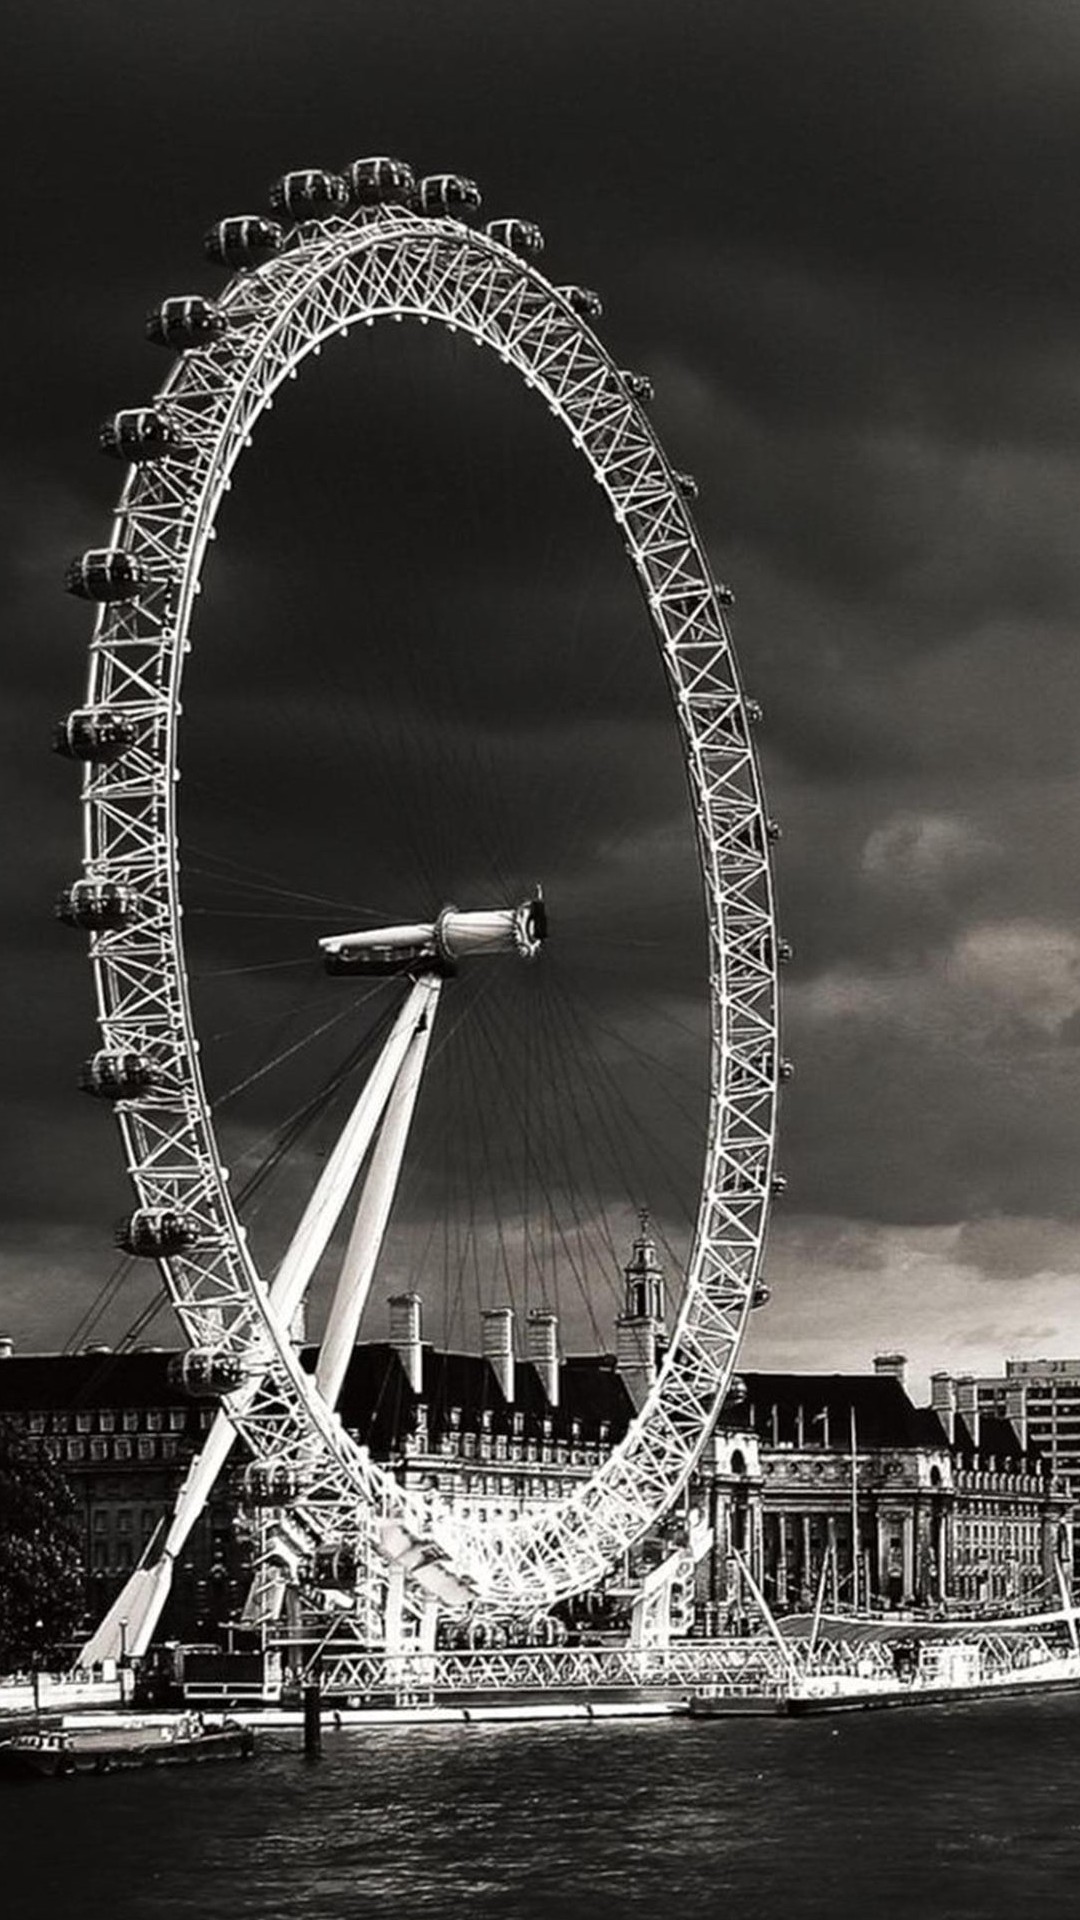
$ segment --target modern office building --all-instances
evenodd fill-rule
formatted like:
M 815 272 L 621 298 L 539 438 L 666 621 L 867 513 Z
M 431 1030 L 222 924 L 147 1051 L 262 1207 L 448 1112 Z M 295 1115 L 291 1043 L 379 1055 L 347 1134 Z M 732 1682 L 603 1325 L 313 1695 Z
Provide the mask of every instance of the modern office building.
M 1003 1376 L 980 1376 L 972 1382 L 960 1381 L 957 1388 L 973 1389 L 981 1413 L 1007 1417 L 1025 1446 L 1036 1449 L 1075 1504 L 1080 1498 L 1080 1359 L 1042 1359 L 1006 1359 Z

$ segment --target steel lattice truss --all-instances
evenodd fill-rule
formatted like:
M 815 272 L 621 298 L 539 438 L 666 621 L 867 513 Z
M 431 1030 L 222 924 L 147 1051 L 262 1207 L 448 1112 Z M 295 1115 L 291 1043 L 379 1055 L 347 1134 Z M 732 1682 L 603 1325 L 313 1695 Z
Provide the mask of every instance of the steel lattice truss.
M 224 1404 L 254 1460 L 286 1469 L 299 1489 L 277 1532 L 301 1560 L 315 1543 L 347 1542 L 370 1570 L 379 1521 L 390 1514 L 442 1544 L 483 1601 L 523 1611 L 591 1586 L 673 1501 L 688 1479 L 730 1379 L 760 1264 L 771 1187 L 778 1071 L 777 948 L 764 807 L 749 724 L 718 588 L 673 471 L 627 381 L 568 296 L 497 240 L 456 220 L 384 208 L 321 220 L 295 230 L 284 251 L 259 270 L 235 275 L 216 304 L 227 325 L 220 339 L 180 354 L 153 404 L 181 444 L 168 458 L 129 468 L 111 541 L 137 561 L 142 580 L 137 597 L 102 606 L 91 646 L 88 712 L 118 718 L 135 736 L 121 758 L 88 767 L 83 788 L 85 878 L 129 891 L 126 924 L 91 936 L 103 1047 L 142 1054 L 156 1070 L 152 1091 L 116 1104 L 131 1177 L 143 1208 L 177 1208 L 198 1223 L 198 1243 L 160 1263 L 188 1342 L 242 1362 L 246 1381 Z M 560 1503 L 495 1531 L 453 1531 L 356 1445 L 311 1387 L 250 1256 L 220 1158 L 200 1067 L 185 970 L 175 801 L 183 674 L 203 558 L 220 502 L 259 416 L 323 341 L 358 324 L 409 317 L 463 332 L 513 366 L 565 427 L 605 493 L 640 584 L 662 655 L 685 755 L 710 933 L 711 1105 L 700 1202 L 678 1323 L 653 1393 L 621 1444 L 590 1480 Z

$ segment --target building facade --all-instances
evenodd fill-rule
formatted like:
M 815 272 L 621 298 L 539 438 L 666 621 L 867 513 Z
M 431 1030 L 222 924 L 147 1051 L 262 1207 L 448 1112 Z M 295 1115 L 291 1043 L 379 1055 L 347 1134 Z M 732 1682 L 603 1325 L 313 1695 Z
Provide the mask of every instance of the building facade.
M 832 1608 L 1025 1609 L 1056 1601 L 1057 1568 L 1071 1557 L 1069 1469 L 1080 1470 L 1080 1366 L 988 1383 L 935 1375 L 930 1407 L 916 1407 L 907 1393 L 902 1355 L 881 1355 L 867 1375 L 745 1373 L 733 1389 L 694 1480 L 675 1508 L 594 1593 L 561 1611 L 570 1631 L 642 1632 L 641 1592 L 663 1588 L 663 1632 L 716 1634 L 753 1611 L 754 1588 L 780 1613 L 810 1609 L 819 1597 Z M 389 1301 L 389 1338 L 354 1348 L 337 1408 L 347 1430 L 407 1484 L 422 1489 L 449 1523 L 498 1525 L 564 1494 L 592 1474 L 625 1434 L 656 1376 L 667 1340 L 664 1277 L 646 1214 L 641 1216 L 627 1266 L 614 1353 L 564 1356 L 555 1314 L 534 1309 L 520 1336 L 509 1306 L 484 1313 L 481 1353 L 442 1352 L 423 1340 L 420 1296 L 402 1292 Z M 0 1412 L 62 1464 L 76 1493 L 83 1524 L 87 1630 L 96 1624 L 168 1523 L 178 1490 L 214 1416 L 214 1403 L 188 1396 L 174 1355 L 158 1350 L 18 1357 L 0 1345 Z M 244 1462 L 223 1477 L 183 1551 L 158 1637 L 205 1641 L 241 1611 L 258 1549 L 260 1521 L 243 1513 Z M 312 1346 L 300 1351 L 310 1371 L 318 1358 Z
M 1002 1376 L 981 1376 L 971 1381 L 978 1413 L 984 1417 L 1006 1417 L 1027 1446 L 1037 1450 L 1074 1504 L 1080 1500 L 1080 1359 L 1007 1359 Z M 1080 1578 L 1080 1542 L 1073 1538 L 1075 1577 Z
M 74 1493 L 81 1530 L 85 1583 L 85 1626 L 92 1629 L 169 1521 L 180 1485 L 213 1419 L 214 1406 L 191 1399 L 176 1382 L 171 1353 L 161 1350 L 115 1353 L 98 1348 L 69 1355 L 13 1355 L 9 1345 L 0 1361 L 0 1415 L 41 1447 L 62 1469 Z M 189 1641 L 211 1639 L 219 1622 L 242 1605 L 250 1566 L 249 1550 L 235 1523 L 241 1488 L 238 1473 L 224 1476 L 195 1528 L 176 1569 L 167 1618 L 168 1632 Z
M 979 1414 L 970 1384 L 935 1375 L 930 1408 L 916 1407 L 906 1392 L 903 1356 L 883 1355 L 871 1375 L 744 1374 L 744 1400 L 729 1406 L 706 1455 L 704 1474 L 717 1524 L 703 1591 L 710 1621 L 746 1609 L 748 1595 L 739 1560 L 779 1612 L 808 1610 L 820 1595 L 828 1607 L 1025 1610 L 1058 1603 L 1058 1564 L 1070 1564 L 1071 1503 L 1068 1491 L 1005 1417 Z

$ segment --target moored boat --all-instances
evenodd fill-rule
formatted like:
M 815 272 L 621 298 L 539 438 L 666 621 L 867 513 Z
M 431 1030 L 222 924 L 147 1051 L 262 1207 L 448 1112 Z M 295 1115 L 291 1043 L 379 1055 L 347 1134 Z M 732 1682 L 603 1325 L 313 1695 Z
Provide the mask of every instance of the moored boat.
M 199 1715 L 184 1715 L 178 1721 L 157 1729 L 124 1727 L 81 1731 L 54 1729 L 26 1732 L 0 1743 L 0 1777 L 54 1778 L 83 1773 L 101 1774 L 124 1769 L 182 1765 L 250 1758 L 256 1741 L 252 1731 L 229 1719 L 207 1725 Z

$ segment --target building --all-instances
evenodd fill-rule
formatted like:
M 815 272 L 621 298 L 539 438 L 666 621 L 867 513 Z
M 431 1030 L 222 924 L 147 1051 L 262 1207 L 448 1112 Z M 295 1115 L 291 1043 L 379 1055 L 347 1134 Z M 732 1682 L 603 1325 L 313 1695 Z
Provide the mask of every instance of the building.
M 1073 1502 L 1080 1500 L 1080 1359 L 1007 1359 L 1003 1376 L 982 1376 L 971 1382 L 980 1415 L 1007 1418 L 1027 1445 L 1038 1451 Z M 1080 1564 L 1074 1564 L 1074 1577 L 1080 1577 Z
M 1007 1418 L 978 1411 L 972 1383 L 935 1375 L 930 1408 L 915 1407 L 906 1390 L 902 1355 L 880 1355 L 872 1375 L 743 1374 L 744 1400 L 728 1408 L 708 1450 L 703 1471 L 716 1538 L 700 1590 L 711 1621 L 748 1605 L 739 1557 L 778 1611 L 803 1610 L 813 1606 L 820 1586 L 828 1605 L 1020 1609 L 1057 1601 L 1057 1560 L 1069 1551 L 1071 1502 L 1044 1456 L 1029 1448 Z
M 1053 1467 L 1061 1463 L 1068 1396 L 1046 1402 L 1034 1381 L 1026 1419 L 1015 1382 L 1006 1409 L 983 1406 L 975 1382 L 935 1375 L 930 1408 L 916 1408 L 906 1391 L 903 1356 L 881 1355 L 869 1375 L 743 1374 L 705 1450 L 699 1473 L 677 1506 L 594 1594 L 566 1610 L 568 1625 L 646 1632 L 638 1600 L 644 1585 L 664 1590 L 661 1631 L 713 1633 L 749 1609 L 754 1583 L 781 1612 L 812 1607 L 819 1590 L 831 1605 L 1025 1608 L 1053 1594 L 1058 1558 L 1070 1548 L 1070 1499 Z M 344 1426 L 379 1459 L 463 1525 L 509 1523 L 526 1508 L 557 1500 L 593 1472 L 623 1437 L 655 1378 L 667 1341 L 664 1275 L 645 1213 L 627 1262 L 614 1353 L 564 1356 L 554 1313 L 532 1310 L 521 1341 L 509 1306 L 484 1312 L 481 1353 L 441 1352 L 423 1340 L 420 1296 L 402 1292 L 389 1301 L 389 1337 L 354 1348 L 338 1404 Z M 176 1356 L 160 1350 L 18 1357 L 0 1344 L 0 1411 L 63 1464 L 80 1502 L 87 1573 L 86 1625 L 94 1626 L 166 1524 L 185 1474 L 213 1419 L 214 1403 L 188 1396 Z M 243 1514 L 243 1460 L 220 1483 L 182 1553 L 160 1634 L 190 1640 L 205 1639 L 241 1608 L 249 1584 L 260 1522 Z M 1057 1449 L 1045 1439 L 1045 1406 L 1060 1409 Z M 309 1371 L 318 1357 L 314 1347 L 301 1349 Z M 1080 1409 L 1080 1367 L 1073 1400 Z
M 14 1355 L 9 1342 L 0 1347 L 0 1415 L 38 1443 L 62 1467 L 76 1498 L 86 1573 L 85 1624 L 88 1629 L 99 1620 L 149 1546 L 167 1526 L 181 1482 L 213 1419 L 214 1405 L 193 1400 L 177 1382 L 174 1356 L 163 1350 L 116 1352 L 95 1348 L 68 1355 Z M 236 1472 L 220 1482 L 213 1501 L 200 1518 L 176 1570 L 167 1620 L 170 1632 L 187 1640 L 208 1639 L 219 1621 L 241 1605 L 249 1571 L 249 1553 L 234 1523 L 241 1488 Z

